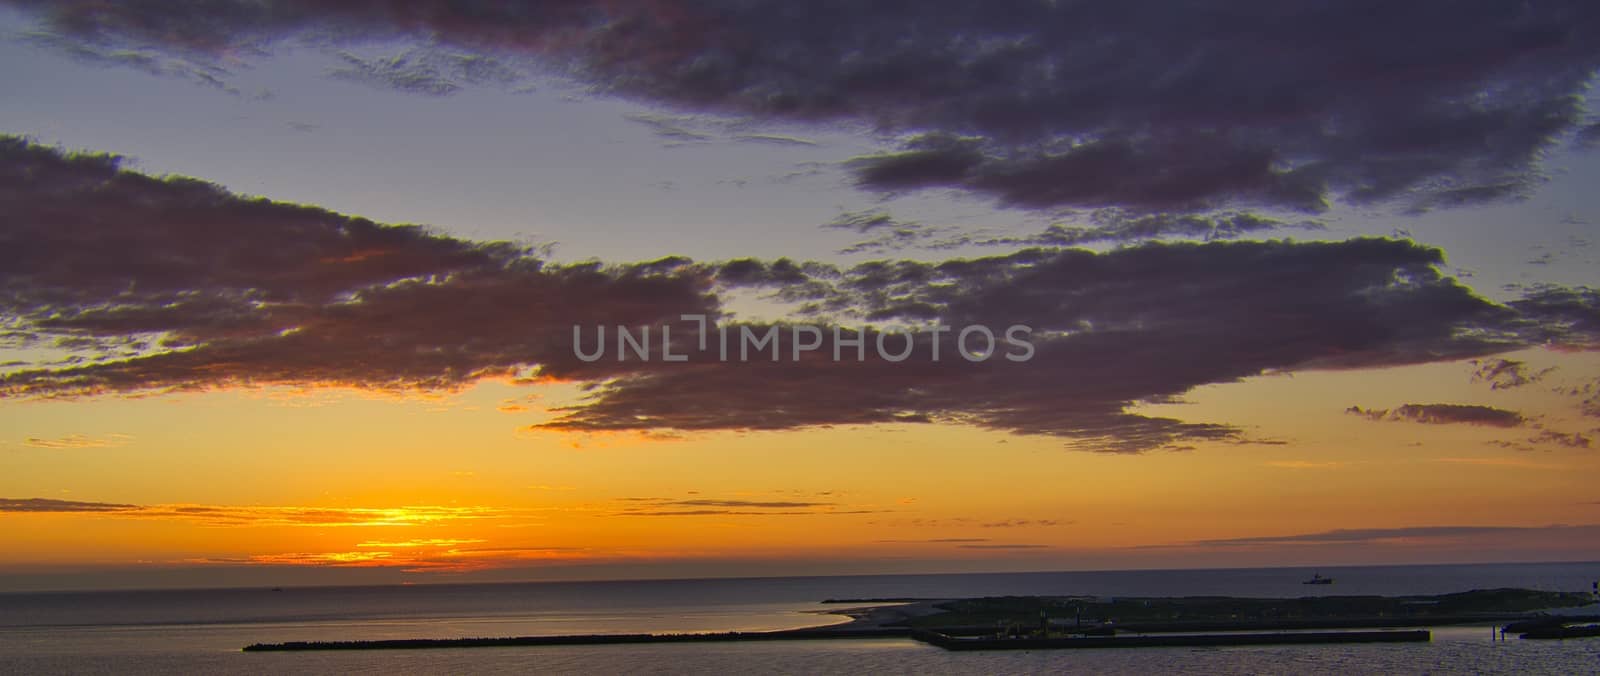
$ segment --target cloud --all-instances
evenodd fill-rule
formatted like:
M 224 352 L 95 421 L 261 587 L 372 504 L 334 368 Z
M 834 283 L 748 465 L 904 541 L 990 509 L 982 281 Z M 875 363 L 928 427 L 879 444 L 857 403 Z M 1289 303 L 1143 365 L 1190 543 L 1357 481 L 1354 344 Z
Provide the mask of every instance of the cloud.
M 1585 417 L 1595 417 L 1600 418 L 1600 379 L 1584 383 L 1553 388 L 1556 393 L 1577 400 L 1578 412 Z
M 1581 128 L 1575 139 L 1575 144 L 1582 148 L 1591 148 L 1600 147 L 1600 123 L 1594 123 Z
M 753 119 L 868 126 L 903 135 L 902 148 L 853 162 L 863 187 L 892 191 L 951 187 L 1022 207 L 1121 207 L 1158 212 L 1252 204 L 1315 212 L 1334 202 L 1394 204 L 1413 211 L 1515 198 L 1539 183 L 1542 153 L 1570 137 L 1581 147 L 1596 134 L 1582 99 L 1600 61 L 1600 10 L 1586 2 L 1432 1 L 1378 7 L 1297 0 L 1250 0 L 1225 6 L 1137 2 L 1116 8 L 1057 2 L 1019 2 L 1003 7 L 944 0 L 916 4 L 841 3 L 799 10 L 778 0 L 571 2 L 469 7 L 441 0 L 409 4 L 223 0 L 198 7 L 149 3 L 111 7 L 88 0 L 9 0 L 38 18 L 41 36 L 93 53 L 132 54 L 125 64 L 145 70 L 206 72 L 232 59 L 260 58 L 282 43 L 336 47 L 390 41 L 520 64 L 574 81 L 590 90 L 698 113 Z M 411 69 L 357 65 L 382 81 L 413 82 Z M 441 91 L 425 72 L 419 92 Z M 147 64 L 158 56 L 177 66 Z
M 1284 460 L 1286 461 L 1269 461 L 1264 463 L 1265 466 L 1277 468 L 1301 470 L 1302 469 L 1335 469 L 1343 467 L 1348 463 L 1332 461 Z
M 558 560 L 567 561 L 591 558 L 590 554 L 581 548 L 522 546 L 487 547 L 462 547 L 485 541 L 437 539 L 393 542 L 366 542 L 355 545 L 358 549 L 346 551 L 268 553 L 237 557 L 214 557 L 188 560 L 184 563 L 254 566 L 287 566 L 341 568 L 391 568 L 412 573 L 458 573 L 516 566 L 537 562 Z
M 645 126 L 658 138 L 666 142 L 669 147 L 697 143 L 708 143 L 716 138 L 712 133 L 691 128 L 698 122 L 693 118 L 678 117 L 655 113 L 637 113 L 625 115 L 625 119 Z
M 1492 467 L 1508 467 L 1534 469 L 1565 470 L 1566 466 L 1540 463 L 1518 458 L 1470 457 L 1448 457 L 1435 459 L 1434 462 L 1449 464 L 1459 464 Z
M 914 337 L 918 359 L 889 363 L 869 347 L 863 360 L 702 363 L 691 369 L 661 369 L 600 384 L 589 401 L 557 411 L 561 416 L 534 429 L 597 430 L 659 427 L 684 430 L 781 429 L 822 425 L 939 421 L 1028 434 L 1057 435 L 1094 450 L 1132 452 L 1188 441 L 1239 439 L 1239 432 L 1224 425 L 1185 422 L 1129 412 L 1139 402 L 1175 396 L 1204 383 L 1228 382 L 1274 370 L 1369 367 L 1456 359 L 1499 352 L 1520 343 L 1506 309 L 1488 302 L 1437 271 L 1441 252 L 1403 241 L 1365 239 L 1337 243 L 1227 242 L 1146 245 L 1105 252 L 1035 249 L 1007 255 L 939 262 L 875 261 L 835 272 L 811 273 L 790 263 L 784 276 L 752 263 L 740 278 L 796 286 L 822 284 L 813 306 L 819 314 L 852 314 L 873 322 L 909 322 L 925 329 Z M 952 334 L 931 338 L 928 323 L 950 326 L 1030 326 L 1036 355 L 1025 364 L 996 359 L 974 364 L 957 357 Z M 831 355 L 837 339 L 826 330 L 818 355 Z M 927 358 L 936 343 L 946 357 L 937 363 Z M 780 333 L 780 351 L 787 355 L 790 340 Z M 864 340 L 873 346 L 880 334 L 869 329 Z M 897 347 L 905 337 L 885 338 Z
M 965 247 L 1072 247 L 1101 243 L 1120 243 L 1180 239 L 1211 241 L 1236 239 L 1249 235 L 1284 229 L 1321 230 L 1324 225 L 1310 220 L 1291 222 L 1238 211 L 1192 214 L 1173 213 L 1139 214 L 1115 207 L 1092 210 L 1083 218 L 1087 226 L 1066 222 L 1053 224 L 1038 233 L 1023 235 L 987 235 L 966 231 L 954 226 L 933 226 L 918 222 L 895 219 L 882 209 L 845 213 L 823 225 L 824 229 L 847 230 L 872 237 L 840 250 L 839 254 L 880 253 L 909 249 L 928 250 L 950 250 Z
M 1274 168 L 1276 154 L 1270 146 L 1249 147 L 1221 134 L 1175 130 L 1167 136 L 1104 137 L 1068 145 L 1057 152 L 1016 149 L 981 150 L 979 144 L 965 139 L 954 143 L 939 137 L 917 136 L 906 142 L 907 150 L 852 159 L 861 187 L 892 191 L 939 187 L 958 188 L 991 196 L 1006 206 L 1041 209 L 1056 207 L 1120 207 L 1154 211 L 1200 210 L 1230 205 L 1260 205 L 1312 212 L 1326 209 L 1322 181 Z M 1035 140 L 1053 144 L 1066 140 L 1047 137 Z
M 944 544 L 977 543 L 988 542 L 988 538 L 934 538 L 932 539 L 909 540 L 899 539 L 888 539 L 876 540 L 877 543 L 912 544 Z
M 624 497 L 617 500 L 634 503 L 649 503 L 651 507 L 666 506 L 715 507 L 750 508 L 801 508 L 830 506 L 836 504 L 831 502 L 767 501 L 736 500 L 720 499 L 675 499 L 655 497 Z
M 1506 449 L 1527 452 L 1543 450 L 1547 451 L 1559 449 L 1587 449 L 1593 447 L 1594 441 L 1592 436 L 1576 432 L 1565 432 L 1547 429 L 1540 429 L 1531 436 L 1512 440 L 1498 439 L 1484 442 L 1488 445 Z
M 1592 448 L 1594 439 L 1586 435 L 1577 433 L 1568 433 L 1551 430 L 1542 430 L 1529 442 L 1535 445 L 1555 445 L 1568 448 L 1581 449 Z
M 1404 421 L 1432 424 L 1467 424 L 1506 428 L 1523 426 L 1528 420 L 1518 412 L 1486 406 L 1453 404 L 1407 404 L 1390 410 L 1365 409 L 1354 405 L 1345 411 L 1350 414 L 1359 415 L 1373 420 Z
M 98 66 L 128 68 L 152 75 L 187 80 L 193 83 L 237 96 L 241 94 L 238 89 L 227 84 L 226 80 L 234 75 L 231 70 L 214 61 L 202 62 L 176 57 L 157 48 L 116 46 L 75 39 L 64 35 L 29 30 L 20 36 L 25 43 L 59 53 L 80 63 Z
M 1372 543 L 1396 541 L 1456 539 L 1482 536 L 1549 533 L 1581 537 L 1584 533 L 1600 530 L 1600 525 L 1551 525 L 1539 527 L 1507 526 L 1434 526 L 1362 529 L 1338 529 L 1318 532 L 1278 536 L 1267 536 L 1201 540 L 1189 544 L 1197 546 L 1219 546 L 1224 547 L 1270 545 L 1320 545 L 1354 543 Z
M 633 511 L 618 512 L 615 516 L 672 517 L 695 516 L 799 516 L 822 515 L 855 515 L 879 513 L 885 510 L 802 510 L 768 511 L 714 509 L 693 509 L 689 510 Z
M 1551 367 L 1536 371 L 1530 370 L 1524 362 L 1497 358 L 1493 359 L 1475 360 L 1471 363 L 1476 367 L 1470 378 L 1472 382 L 1489 384 L 1491 390 L 1512 389 L 1539 382 L 1557 368 Z
M 347 52 L 338 53 L 341 64 L 328 72 L 330 77 L 410 93 L 432 96 L 448 96 L 459 92 L 464 86 L 487 83 L 508 84 L 522 80 L 525 76 L 506 64 L 488 56 L 451 53 L 435 49 L 412 49 L 400 54 L 386 57 L 366 58 Z
M 734 135 L 733 140 L 741 142 L 782 146 L 799 146 L 812 147 L 820 145 L 817 141 L 800 137 L 780 134 L 747 133 Z
M 127 444 L 131 439 L 130 435 L 118 434 L 113 434 L 102 437 L 91 437 L 87 435 L 77 433 L 57 438 L 47 438 L 29 437 L 23 440 L 23 445 L 31 447 L 49 449 L 109 448 L 121 446 Z
M 897 251 L 909 248 L 928 249 L 949 249 L 972 243 L 972 236 L 959 234 L 959 229 L 951 226 L 933 226 L 914 221 L 899 220 L 890 215 L 885 209 L 870 210 L 844 213 L 819 227 L 823 229 L 848 231 L 871 237 L 839 250 L 840 255 Z
M 957 547 L 964 549 L 993 550 L 1017 550 L 1048 549 L 1053 548 L 1049 545 L 1033 544 L 964 544 Z
M 980 527 L 987 528 L 1039 527 L 1046 527 L 1076 523 L 1071 521 L 1063 522 L 1058 520 L 1048 519 L 1011 519 L 1001 521 L 987 522 L 979 524 Z
M 882 510 L 853 507 L 843 508 L 835 502 L 801 501 L 769 501 L 695 498 L 691 499 L 674 499 L 654 497 L 624 497 L 618 501 L 632 504 L 614 513 L 613 516 L 643 516 L 666 517 L 705 516 L 795 516 L 818 515 L 852 515 L 878 513 Z
M 41 498 L 14 499 L 10 498 L 0 498 L 0 513 L 31 513 L 124 512 L 140 509 L 137 505 L 110 503 L 71 501 Z
M 480 539 L 415 539 L 395 542 L 377 541 L 368 541 L 357 544 L 358 548 L 400 548 L 404 549 L 430 547 L 452 547 L 467 544 L 479 544 L 487 541 Z
M 1237 239 L 1246 235 L 1291 228 L 1319 230 L 1325 227 L 1314 221 L 1289 222 L 1248 213 L 1233 211 L 1208 214 L 1135 214 L 1122 209 L 1106 208 L 1091 212 L 1088 219 L 1091 225 L 1083 226 L 1056 224 L 1035 235 L 973 238 L 972 243 L 979 246 L 1030 246 L 1069 247 L 1102 242 L 1129 242 L 1179 238 L 1209 241 Z
M 353 551 L 347 552 L 302 553 L 282 553 L 253 555 L 243 559 L 204 559 L 205 563 L 245 563 L 269 565 L 317 566 L 344 567 L 366 567 L 391 566 L 395 564 L 389 560 L 394 554 L 384 551 Z
M 122 170 L 115 156 L 70 153 L 0 137 L 0 210 L 12 216 L 1 233 L 0 274 L 6 289 L 0 308 L 21 341 L 56 341 L 82 357 L 66 365 L 13 371 L 0 378 L 0 397 L 52 396 L 299 383 L 339 384 L 380 389 L 447 388 L 537 365 L 584 366 L 572 355 L 571 328 L 574 323 L 639 325 L 665 322 L 683 312 L 716 313 L 702 273 L 661 261 L 620 267 L 589 263 L 561 266 L 541 262 L 529 249 L 502 243 L 473 243 L 429 233 L 420 227 L 384 225 L 311 207 L 234 195 L 212 184 L 185 178 L 154 178 Z M 603 372 L 613 365 L 597 364 L 588 369 Z
M 732 500 L 719 500 L 698 499 L 666 502 L 661 504 L 688 506 L 725 507 L 760 508 L 796 508 L 824 506 L 834 504 L 823 502 L 754 501 Z
M 185 504 L 151 505 L 68 501 L 40 498 L 0 499 L 0 512 L 31 513 L 96 513 L 111 517 L 185 521 L 217 527 L 276 526 L 334 527 L 405 527 L 453 521 L 505 517 L 509 512 L 482 507 L 407 506 L 390 508 L 339 508 L 284 506 L 226 506 Z
M 391 508 L 325 508 L 317 507 L 170 505 L 154 505 L 127 512 L 126 516 L 145 518 L 183 520 L 214 526 L 384 527 L 407 527 L 455 521 L 497 518 L 508 515 L 503 511 L 485 507 L 408 506 Z
M 52 345 L 70 358 L 0 374 L 0 399 L 41 399 L 271 386 L 343 386 L 379 391 L 450 391 L 493 377 L 524 383 L 581 382 L 584 396 L 528 430 L 664 439 L 690 432 L 938 422 L 1061 438 L 1077 448 L 1126 453 L 1246 438 L 1227 424 L 1188 422 L 1138 413 L 1140 403 L 1168 400 L 1199 386 L 1292 370 L 1366 368 L 1482 357 L 1540 343 L 1580 347 L 1600 341 L 1600 326 L 1585 322 L 1589 291 L 1542 288 L 1508 306 L 1492 303 L 1440 271 L 1444 252 L 1403 240 L 1148 243 L 1101 252 L 1053 247 L 937 262 L 885 259 L 846 267 L 789 259 L 698 262 L 680 257 L 629 263 L 553 264 L 528 247 L 447 237 L 418 226 L 385 225 L 312 207 L 240 196 L 196 179 L 150 177 L 122 170 L 115 157 L 63 151 L 0 138 L 0 211 L 14 216 L 0 232 L 0 309 L 7 345 Z M 751 290 L 799 307 L 780 323 L 721 324 L 730 330 L 777 331 L 779 352 L 791 355 L 796 321 L 818 326 L 824 340 L 804 360 L 719 361 L 717 334 L 679 316 L 698 313 L 718 324 L 725 295 Z M 974 364 L 958 354 L 959 329 L 984 326 L 996 336 L 995 356 Z M 618 326 L 650 331 L 652 359 L 620 358 Z M 915 328 L 908 361 L 889 361 L 875 347 L 907 344 L 890 327 Z M 1012 326 L 1027 326 L 1032 359 L 1012 363 L 1019 347 L 1002 343 Z M 605 358 L 587 361 L 575 353 L 601 329 L 609 329 Z M 861 360 L 829 357 L 865 324 Z M 668 327 L 676 354 L 693 356 L 687 363 L 663 362 L 659 345 Z M 868 233 L 890 228 L 868 214 L 854 228 Z
M 1539 284 L 1526 291 L 1524 298 L 1509 303 L 1530 326 L 1534 340 L 1562 345 L 1570 345 L 1586 349 L 1600 349 L 1600 289 L 1589 287 L 1568 288 L 1545 284 Z
M 755 131 L 761 126 L 757 120 L 666 113 L 658 112 L 624 114 L 624 119 L 644 126 L 668 148 L 717 143 L 746 143 L 777 146 L 811 147 L 822 145 L 815 141 L 793 135 Z

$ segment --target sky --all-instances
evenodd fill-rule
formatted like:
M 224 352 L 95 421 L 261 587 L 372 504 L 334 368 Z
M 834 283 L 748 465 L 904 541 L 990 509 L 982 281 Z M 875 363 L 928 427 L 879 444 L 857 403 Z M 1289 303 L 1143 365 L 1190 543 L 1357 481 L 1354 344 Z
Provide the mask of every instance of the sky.
M 0 590 L 1583 560 L 1600 560 L 1600 432 L 1599 115 L 1590 102 L 1600 60 L 1600 8 L 1584 2 L 1229 3 L 1227 8 L 1137 2 L 857 3 L 622 1 L 545 3 L 242 1 L 175 3 L 3 0 L 0 12 L 0 532 Z

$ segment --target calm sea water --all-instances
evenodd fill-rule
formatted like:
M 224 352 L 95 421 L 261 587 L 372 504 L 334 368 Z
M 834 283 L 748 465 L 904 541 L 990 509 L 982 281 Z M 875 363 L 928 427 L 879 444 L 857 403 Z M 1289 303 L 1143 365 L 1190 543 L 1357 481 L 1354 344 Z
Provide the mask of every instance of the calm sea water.
M 1431 644 L 1304 646 L 954 653 L 906 640 L 855 640 L 726 644 L 547 647 L 341 653 L 241 653 L 249 642 L 680 631 L 766 630 L 839 622 L 818 601 L 827 598 L 894 597 L 957 597 L 1017 594 L 1301 596 L 1311 594 L 1429 594 L 1497 587 L 1582 591 L 1600 574 L 1600 563 L 1323 568 L 1339 582 L 1329 587 L 1304 587 L 1309 569 L 1271 569 L 927 575 L 371 587 L 95 592 L 0 594 L 0 673 L 419 674 L 444 673 L 1253 673 L 1501 673 L 1600 674 L 1600 640 L 1493 642 L 1489 627 L 1438 628 Z

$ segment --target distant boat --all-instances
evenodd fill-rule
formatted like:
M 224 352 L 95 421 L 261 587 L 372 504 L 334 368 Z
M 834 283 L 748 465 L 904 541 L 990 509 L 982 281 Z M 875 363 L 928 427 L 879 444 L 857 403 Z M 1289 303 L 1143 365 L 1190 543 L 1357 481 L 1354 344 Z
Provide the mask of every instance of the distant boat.
M 1311 585 L 1329 585 L 1334 583 L 1334 579 L 1330 577 L 1324 577 L 1317 573 L 1311 579 L 1303 581 L 1302 584 Z

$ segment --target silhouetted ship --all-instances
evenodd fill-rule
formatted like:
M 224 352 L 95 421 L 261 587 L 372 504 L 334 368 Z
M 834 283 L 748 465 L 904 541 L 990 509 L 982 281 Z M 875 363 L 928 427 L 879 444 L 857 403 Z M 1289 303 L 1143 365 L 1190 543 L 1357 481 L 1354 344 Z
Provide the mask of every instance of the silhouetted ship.
M 1323 577 L 1319 574 L 1314 574 L 1311 579 L 1306 580 L 1301 584 L 1312 585 L 1326 585 L 1333 584 L 1334 579 L 1330 577 Z

